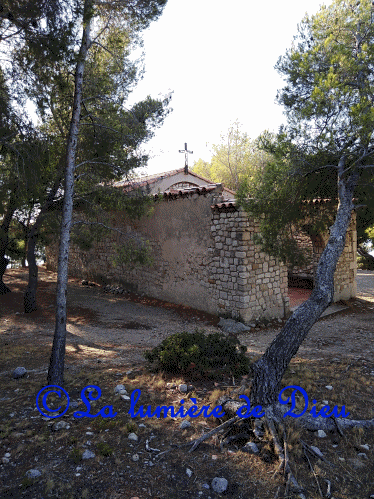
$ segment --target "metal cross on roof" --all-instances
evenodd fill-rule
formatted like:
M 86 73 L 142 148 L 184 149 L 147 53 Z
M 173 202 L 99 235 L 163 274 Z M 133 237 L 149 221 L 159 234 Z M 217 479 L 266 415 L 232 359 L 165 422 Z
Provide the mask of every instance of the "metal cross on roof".
M 187 148 L 187 143 L 185 143 L 185 149 L 183 150 L 179 150 L 179 153 L 184 153 L 185 155 L 185 164 L 184 173 L 187 174 L 188 174 L 188 154 L 193 154 L 193 151 L 188 151 Z

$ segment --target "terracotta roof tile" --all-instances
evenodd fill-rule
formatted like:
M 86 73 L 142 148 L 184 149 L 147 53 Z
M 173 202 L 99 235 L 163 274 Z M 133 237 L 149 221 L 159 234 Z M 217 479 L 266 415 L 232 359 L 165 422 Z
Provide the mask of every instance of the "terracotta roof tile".
M 170 200 L 179 198 L 184 197 L 188 197 L 194 194 L 203 195 L 217 190 L 217 194 L 222 192 L 222 184 L 209 184 L 211 185 L 188 188 L 177 190 L 172 189 L 170 191 L 154 195 L 154 199 L 165 199 Z
M 227 200 L 222 201 L 224 202 L 216 203 L 210 207 L 213 209 L 226 209 L 237 210 L 236 200 L 234 199 L 231 199 Z

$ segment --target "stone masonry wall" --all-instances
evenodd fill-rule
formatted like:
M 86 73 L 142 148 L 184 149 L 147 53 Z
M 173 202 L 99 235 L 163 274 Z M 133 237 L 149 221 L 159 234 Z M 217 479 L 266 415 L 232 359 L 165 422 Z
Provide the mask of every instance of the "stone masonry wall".
M 356 213 L 353 212 L 349 228 L 347 232 L 345 248 L 338 262 L 334 277 L 334 302 L 344 299 L 354 298 L 357 294 L 357 285 L 356 281 L 357 269 L 357 242 L 356 219 Z
M 124 233 L 136 233 L 149 242 L 153 258 L 153 265 L 133 267 L 112 264 L 116 256 L 115 246 L 123 244 L 123 238 L 117 233 L 95 244 L 91 250 L 83 251 L 72 244 L 69 262 L 69 274 L 104 284 L 116 284 L 133 291 L 174 303 L 181 304 L 214 314 L 240 319 L 246 322 L 260 318 L 283 317 L 289 309 L 287 267 L 262 252 L 253 240 L 255 233 L 259 231 L 259 223 L 248 218 L 246 213 L 235 208 L 233 203 L 222 203 L 222 185 L 207 188 L 199 187 L 176 194 L 165 194 L 162 201 L 155 203 L 153 214 L 138 221 L 131 220 L 122 213 L 112 214 L 112 225 Z M 336 271 L 334 301 L 355 296 L 356 258 L 355 218 L 347 238 L 347 244 Z M 57 270 L 57 246 L 46 248 L 47 258 L 47 268 Z
M 334 276 L 334 302 L 344 299 L 346 300 L 355 297 L 357 293 L 357 285 L 356 281 L 357 269 L 357 261 L 356 257 L 357 253 L 356 215 L 353 211 L 351 221 L 347 233 L 345 247 L 338 263 Z M 312 250 L 313 256 L 312 264 L 304 268 L 296 267 L 292 268 L 292 274 L 305 276 L 306 275 L 314 278 L 319 259 L 328 241 L 328 234 L 320 234 L 313 237 L 298 235 L 298 242 L 301 246 Z
M 236 211 L 214 208 L 211 230 L 213 235 L 214 243 L 213 257 L 210 266 L 210 273 L 209 282 L 212 287 L 213 296 L 220 312 L 228 312 L 235 318 L 240 318 L 246 322 L 262 317 L 283 317 L 289 308 L 287 273 L 287 268 L 259 250 L 259 247 L 254 244 L 253 237 L 258 230 L 259 226 L 258 222 L 248 219 L 248 215 L 242 211 Z
M 121 244 L 121 238 L 118 234 L 99 242 L 90 251 L 82 251 L 72 244 L 69 262 L 69 274 L 101 283 L 118 284 L 125 288 L 167 301 L 188 306 L 214 314 L 228 316 L 248 321 L 262 317 L 283 317 L 288 310 L 287 268 L 259 251 L 253 242 L 253 235 L 258 229 L 258 224 L 250 220 L 244 212 L 216 209 L 216 203 L 222 200 L 222 187 L 220 186 L 203 193 L 202 188 L 191 189 L 191 195 L 177 197 L 168 194 L 163 201 L 156 203 L 153 214 L 138 221 L 132 221 L 121 213 L 113 214 L 112 225 L 124 232 L 136 232 L 150 243 L 154 263 L 150 266 L 138 266 L 134 268 L 113 265 L 116 244 Z M 47 264 L 49 269 L 57 270 L 57 248 L 48 247 L 47 252 Z

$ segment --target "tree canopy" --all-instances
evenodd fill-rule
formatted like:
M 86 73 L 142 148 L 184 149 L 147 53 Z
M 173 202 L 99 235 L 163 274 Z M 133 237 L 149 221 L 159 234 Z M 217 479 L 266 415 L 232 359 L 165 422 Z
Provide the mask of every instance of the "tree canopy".
M 278 61 L 276 68 L 286 81 L 285 87 L 278 92 L 277 101 L 284 107 L 288 122 L 276 137 L 264 134 L 261 139 L 262 148 L 273 154 L 274 160 L 270 162 L 262 178 L 258 178 L 253 200 L 246 205 L 254 213 L 264 213 L 262 243 L 267 251 L 288 261 L 291 249 L 286 247 L 290 232 L 297 224 L 305 226 L 305 216 L 313 217 L 313 213 L 306 214 L 304 209 L 299 211 L 303 199 L 330 198 L 338 203 L 339 191 L 339 182 L 355 184 L 356 205 L 366 205 L 358 211 L 358 223 L 359 243 L 366 239 L 365 231 L 373 222 L 374 206 L 372 200 L 373 181 L 371 168 L 374 149 L 374 116 L 373 97 L 374 83 L 372 72 L 374 61 L 372 9 L 371 1 L 362 1 L 354 5 L 340 0 L 336 0 L 328 7 L 323 6 L 315 16 L 306 16 L 300 24 L 298 36 L 294 40 L 292 47 Z M 323 222 L 327 229 L 332 219 L 327 216 Z M 249 191 L 243 188 L 242 195 Z M 309 223 L 307 229 L 312 229 Z
M 334 298 L 334 272 L 343 249 L 352 211 L 358 207 L 355 193 L 366 186 L 371 188 L 374 147 L 374 80 L 372 74 L 374 59 L 374 30 L 371 1 L 363 1 L 352 5 L 342 0 L 334 0 L 329 7 L 323 6 L 315 16 L 305 16 L 299 27 L 299 32 L 292 46 L 278 62 L 276 67 L 285 80 L 285 86 L 278 94 L 278 102 L 284 106 L 288 122 L 275 137 L 263 135 L 262 139 L 265 149 L 274 155 L 259 183 L 258 192 L 262 194 L 257 201 L 245 199 L 248 188 L 243 187 L 240 198 L 241 203 L 251 214 L 262 214 L 261 229 L 264 242 L 270 244 L 269 251 L 282 257 L 279 246 L 286 250 L 287 239 L 283 237 L 285 228 L 294 218 L 305 223 L 311 231 L 316 226 L 310 222 L 302 204 L 304 193 L 322 192 L 336 202 L 329 228 L 329 239 L 318 263 L 315 275 L 315 286 L 309 299 L 297 308 L 260 360 L 255 363 L 251 397 L 251 401 L 266 403 L 274 409 L 275 396 L 286 368 L 311 328 Z
M 222 134 L 220 143 L 212 146 L 212 157 L 210 162 L 206 162 L 201 159 L 194 163 L 193 171 L 215 182 L 222 182 L 227 187 L 234 190 L 238 189 L 241 183 L 245 182 L 250 186 L 256 171 L 261 170 L 267 159 L 267 155 L 265 151 L 260 151 L 256 141 L 252 141 L 245 132 L 242 132 L 240 123 L 236 120 L 229 128 L 226 134 Z

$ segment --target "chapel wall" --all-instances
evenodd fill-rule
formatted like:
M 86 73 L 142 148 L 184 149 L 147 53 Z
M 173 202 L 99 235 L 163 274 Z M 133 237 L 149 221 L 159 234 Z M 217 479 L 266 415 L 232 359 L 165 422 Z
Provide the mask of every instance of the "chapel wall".
M 254 235 L 259 232 L 259 222 L 249 218 L 243 210 L 236 211 L 214 208 L 211 228 L 214 240 L 214 248 L 209 281 L 220 313 L 227 313 L 233 317 L 249 322 L 254 319 L 265 318 L 283 317 L 289 310 L 287 267 L 261 251 L 258 245 L 254 244 Z
M 135 221 L 120 213 L 111 214 L 111 225 L 124 233 L 140 235 L 150 246 L 153 259 L 152 265 L 131 267 L 124 265 L 114 265 L 115 246 L 121 244 L 121 235 L 114 233 L 104 240 L 95 243 L 89 251 L 83 251 L 72 243 L 69 261 L 69 274 L 100 283 L 118 285 L 129 290 L 174 303 L 181 304 L 214 314 L 240 319 L 248 322 L 263 317 L 283 317 L 288 310 L 287 268 L 261 252 L 254 243 L 253 236 L 258 230 L 258 224 L 248 218 L 247 214 L 234 208 L 230 211 L 217 209 L 216 202 L 222 199 L 222 187 L 212 192 L 177 198 L 168 197 L 155 204 L 152 215 Z M 47 267 L 52 270 L 57 270 L 57 247 L 48 247 L 47 252 Z
M 69 259 L 69 274 L 103 284 L 118 285 L 128 290 L 170 302 L 183 305 L 214 314 L 250 322 L 262 318 L 284 317 L 289 312 L 288 283 L 288 268 L 280 262 L 262 252 L 255 242 L 255 234 L 259 232 L 259 222 L 250 218 L 243 210 L 237 209 L 233 203 L 222 203 L 222 186 L 209 191 L 198 188 L 195 193 L 184 196 L 164 195 L 164 199 L 155 203 L 152 215 L 138 220 L 131 220 L 122 213 L 111 213 L 111 225 L 129 236 L 136 234 L 148 242 L 153 259 L 152 265 L 115 265 L 116 252 L 115 247 L 123 245 L 125 237 L 113 232 L 106 238 L 95 243 L 90 250 L 84 251 L 72 243 Z M 343 253 L 339 261 L 335 275 L 335 289 L 334 302 L 356 296 L 356 222 L 353 216 Z M 46 249 L 48 269 L 56 271 L 58 250 L 57 244 Z M 327 239 L 319 238 L 319 244 L 313 243 L 314 266 L 323 249 Z
M 347 300 L 356 297 L 357 293 L 357 284 L 356 280 L 357 272 L 357 240 L 356 217 L 356 213 L 353 212 L 349 228 L 348 228 L 344 250 L 338 262 L 334 277 L 334 302 L 341 300 Z
M 356 297 L 357 293 L 357 285 L 356 281 L 357 271 L 357 238 L 356 213 L 353 212 L 349 227 L 347 231 L 345 246 L 342 254 L 339 259 L 334 276 L 334 296 L 333 301 L 347 300 Z M 309 264 L 304 267 L 294 267 L 289 269 L 292 275 L 302 277 L 306 276 L 315 279 L 318 263 L 328 241 L 329 234 L 327 233 L 312 236 L 297 234 L 296 239 L 300 247 L 307 250 L 312 256 Z

